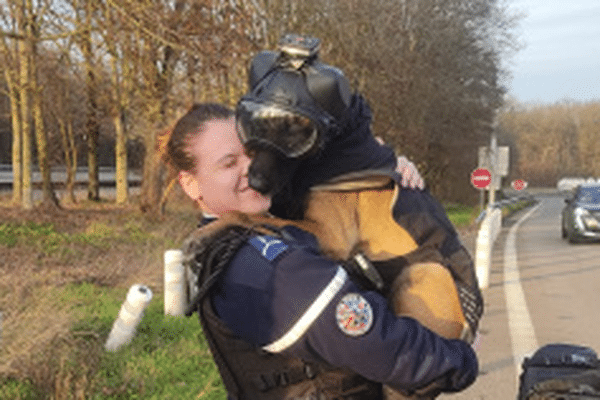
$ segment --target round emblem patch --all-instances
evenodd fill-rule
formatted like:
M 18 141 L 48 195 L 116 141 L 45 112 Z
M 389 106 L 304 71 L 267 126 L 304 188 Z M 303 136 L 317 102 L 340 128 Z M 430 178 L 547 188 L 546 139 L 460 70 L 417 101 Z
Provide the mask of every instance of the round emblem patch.
M 341 299 L 336 308 L 336 318 L 338 326 L 345 334 L 352 336 L 359 336 L 366 333 L 371 328 L 373 321 L 373 312 L 369 303 L 364 297 L 357 293 L 348 293 Z

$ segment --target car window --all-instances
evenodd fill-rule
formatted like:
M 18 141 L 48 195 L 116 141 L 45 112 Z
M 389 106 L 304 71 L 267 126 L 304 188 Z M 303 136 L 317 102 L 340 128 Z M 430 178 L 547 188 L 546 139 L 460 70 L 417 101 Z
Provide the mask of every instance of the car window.
M 596 188 L 596 187 L 592 188 L 581 188 L 577 196 L 577 200 L 582 203 L 600 203 L 600 187 Z

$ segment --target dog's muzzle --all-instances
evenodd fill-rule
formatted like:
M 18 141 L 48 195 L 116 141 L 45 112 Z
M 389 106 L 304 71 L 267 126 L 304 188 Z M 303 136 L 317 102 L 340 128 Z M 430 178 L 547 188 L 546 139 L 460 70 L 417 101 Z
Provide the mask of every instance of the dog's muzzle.
M 288 111 L 275 104 L 269 104 L 261 103 L 250 100 L 241 100 L 238 104 L 236 111 L 237 132 L 243 145 L 249 150 L 264 148 L 269 148 L 277 151 L 287 158 L 299 158 L 311 152 L 318 146 L 319 136 L 319 129 L 312 119 L 299 113 Z

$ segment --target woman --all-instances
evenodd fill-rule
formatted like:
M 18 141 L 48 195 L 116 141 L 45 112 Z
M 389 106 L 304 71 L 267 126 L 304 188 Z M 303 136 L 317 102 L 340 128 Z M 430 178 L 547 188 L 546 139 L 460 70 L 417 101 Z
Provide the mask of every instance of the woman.
M 232 231 L 225 234 L 238 241 L 235 248 L 222 246 L 223 242 L 207 244 L 201 263 L 204 269 L 212 262 L 218 264 L 207 276 L 200 274 L 201 292 L 207 294 L 199 309 L 200 318 L 213 355 L 231 399 L 381 399 L 381 382 L 409 395 L 434 396 L 439 393 L 462 390 L 474 381 L 478 368 L 476 355 L 468 344 L 462 341 L 445 339 L 428 330 L 411 318 L 397 317 L 388 309 L 386 299 L 378 293 L 365 290 L 350 279 L 344 268 L 319 254 L 316 239 L 306 232 L 291 227 L 265 233 Z M 233 112 L 219 104 L 195 105 L 175 126 L 167 147 L 170 162 L 179 172 L 179 181 L 186 194 L 199 205 L 205 214 L 214 218 L 229 211 L 238 211 L 248 214 L 266 214 L 271 206 L 271 198 L 260 194 L 248 186 L 247 174 L 250 161 L 237 135 Z

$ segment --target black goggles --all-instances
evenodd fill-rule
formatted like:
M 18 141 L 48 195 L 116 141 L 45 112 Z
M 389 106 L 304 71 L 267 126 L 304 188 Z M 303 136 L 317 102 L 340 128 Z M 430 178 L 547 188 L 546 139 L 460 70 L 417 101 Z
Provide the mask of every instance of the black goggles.
M 242 100 L 237 104 L 236 115 L 237 131 L 243 145 L 249 148 L 262 145 L 275 148 L 289 158 L 298 158 L 308 153 L 316 147 L 319 137 L 319 131 L 317 126 L 311 119 L 306 116 L 283 109 L 273 104 L 260 103 L 250 100 Z

